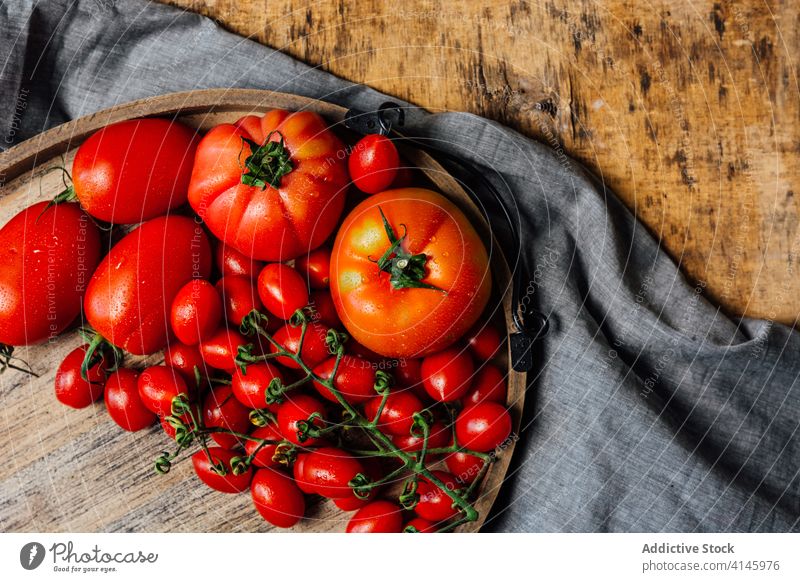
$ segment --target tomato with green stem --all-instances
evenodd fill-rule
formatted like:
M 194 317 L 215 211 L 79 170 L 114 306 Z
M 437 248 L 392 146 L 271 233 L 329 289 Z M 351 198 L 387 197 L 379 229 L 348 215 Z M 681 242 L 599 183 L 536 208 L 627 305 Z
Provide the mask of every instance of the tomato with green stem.
M 230 326 L 240 326 L 244 318 L 254 310 L 263 311 L 263 306 L 256 288 L 251 278 L 243 275 L 230 275 L 222 278 L 217 282 L 216 287 L 222 299 L 226 323 Z
M 237 368 L 237 364 L 236 360 L 239 347 L 248 345 L 254 342 L 244 337 L 239 331 L 224 327 L 219 329 L 208 339 L 200 343 L 200 353 L 206 365 L 216 369 L 232 373 Z
M 370 134 L 360 139 L 354 146 L 348 160 L 348 167 L 351 179 L 356 187 L 364 193 L 375 194 L 387 189 L 392 183 L 397 175 L 399 163 L 399 155 L 396 147 L 389 137 L 378 134 Z
M 417 490 L 419 498 L 414 508 L 415 513 L 419 516 L 432 522 L 436 523 L 448 520 L 458 515 L 458 510 L 453 505 L 453 500 L 442 488 L 423 476 L 419 480 Z M 431 472 L 449 491 L 455 491 L 459 487 L 454 477 L 447 472 L 435 470 Z
M 195 345 L 212 334 L 219 327 L 223 313 L 223 304 L 219 294 L 212 284 L 202 279 L 193 279 L 179 290 L 173 300 L 170 313 L 170 321 L 172 330 L 179 341 L 187 345 Z
M 430 426 L 427 447 L 428 449 L 443 448 L 448 446 L 452 441 L 452 429 L 441 422 L 435 422 Z M 424 438 L 421 433 L 417 436 L 410 434 L 392 436 L 391 440 L 400 450 L 411 453 L 415 453 L 421 451 L 424 443 Z
M 203 420 L 206 428 L 222 428 L 226 430 L 243 434 L 249 432 L 251 425 L 249 417 L 250 410 L 238 401 L 234 396 L 231 386 L 221 385 L 212 389 L 206 397 L 203 406 Z M 234 435 L 220 432 L 211 434 L 212 439 L 220 446 L 227 449 L 232 449 L 243 443 L 241 438 Z
M 266 399 L 267 391 L 272 381 L 277 379 L 284 384 L 284 378 L 282 372 L 275 366 L 266 361 L 247 365 L 245 373 L 239 367 L 233 372 L 232 383 L 233 394 L 241 404 L 252 409 L 269 409 L 275 411 L 279 409 L 277 405 L 268 403 Z
M 323 438 L 308 438 L 301 440 L 299 423 L 308 421 L 312 414 L 319 415 L 310 423 L 317 428 L 324 428 L 325 407 L 317 398 L 304 394 L 296 394 L 288 393 L 285 401 L 278 409 L 277 418 L 279 429 L 284 438 L 294 444 L 308 447 L 315 446 L 323 442 Z
M 245 451 L 247 455 L 253 455 L 253 459 L 252 464 L 256 467 L 264 468 L 271 467 L 279 467 L 280 463 L 274 460 L 279 444 L 284 440 L 276 425 L 270 423 L 255 429 L 250 435 L 252 439 L 248 439 L 245 443 Z M 275 441 L 265 444 L 263 444 L 254 439 L 263 439 L 267 441 Z
M 293 268 L 280 263 L 270 263 L 263 268 L 258 277 L 258 294 L 266 309 L 274 315 L 284 320 L 288 320 L 296 311 L 306 306 L 309 301 L 309 296 L 307 286 L 301 275 Z
M 106 408 L 113 421 L 124 430 L 132 432 L 141 430 L 150 426 L 156 421 L 157 416 L 144 405 L 138 391 L 138 375 L 136 371 L 125 368 L 120 368 L 106 379 L 104 397 Z
M 315 322 L 308 322 L 304 337 L 301 326 L 294 326 L 289 322 L 274 334 L 273 338 L 283 349 L 292 354 L 298 354 L 302 337 L 302 348 L 299 355 L 303 362 L 311 369 L 330 356 L 326 339 L 328 332 L 327 328 Z M 296 361 L 286 356 L 280 356 L 275 360 L 280 364 L 291 369 L 300 369 L 301 367 Z M 273 354 L 279 351 L 274 345 L 269 345 Z
M 300 274 L 305 276 L 309 284 L 312 289 L 325 289 L 329 288 L 330 282 L 330 270 L 331 250 L 327 247 L 321 247 L 299 256 L 295 261 L 295 267 Z
M 430 397 L 439 402 L 452 402 L 458 400 L 469 390 L 474 370 L 474 365 L 471 357 L 466 351 L 455 348 L 450 348 L 428 356 L 422 361 L 421 370 L 423 385 Z
M 409 435 L 414 420 L 412 415 L 422 412 L 425 408 L 422 402 L 411 391 L 394 391 L 389 394 L 377 420 L 377 428 L 391 435 L 398 436 Z M 383 397 L 378 395 L 365 404 L 365 411 L 368 420 L 372 421 L 378 413 Z
M 493 402 L 483 402 L 478 404 L 467 407 L 460 412 L 455 423 L 456 437 L 460 445 L 468 449 L 480 452 L 488 452 L 493 450 L 504 442 L 510 435 L 512 428 L 511 418 L 507 410 L 500 404 Z
M 187 345 L 177 341 L 173 341 L 165 349 L 164 356 L 166 365 L 180 372 L 187 384 L 191 392 L 198 388 L 195 372 L 196 367 L 202 377 L 206 375 L 207 370 L 198 345 Z
M 195 472 L 204 483 L 217 491 L 225 493 L 238 493 L 246 491 L 250 486 L 254 471 L 249 467 L 238 475 L 234 474 L 230 461 L 239 454 L 221 447 L 208 447 L 208 453 L 201 449 L 192 455 L 192 460 Z M 222 468 L 224 472 L 222 476 L 214 467 Z
M 403 529 L 403 521 L 402 510 L 397 504 L 384 500 L 377 500 L 363 507 L 356 512 L 350 520 L 346 529 L 346 533 L 400 533 Z
M 406 524 L 403 531 L 405 532 L 422 533 L 435 533 L 437 530 L 436 524 L 429 520 L 419 517 L 415 517 Z
M 277 527 L 288 528 L 297 524 L 305 513 L 305 499 L 303 493 L 292 479 L 283 473 L 271 468 L 263 468 L 256 471 L 251 484 L 251 495 L 255 506 L 260 515 L 267 521 Z
M 76 409 L 85 408 L 103 396 L 106 377 L 106 368 L 112 366 L 103 353 L 96 353 L 91 366 L 88 370 L 85 379 L 80 372 L 85 358 L 88 346 L 84 345 L 73 350 L 64 358 L 55 375 L 55 394 L 59 402 Z
M 473 483 L 480 474 L 486 462 L 485 460 L 473 455 L 460 451 L 445 456 L 445 464 L 449 472 L 460 482 L 468 485 Z
M 371 363 L 355 356 L 345 355 L 340 360 L 334 381 L 334 388 L 351 404 L 361 404 L 375 397 L 376 371 Z M 314 373 L 322 379 L 327 380 L 331 378 L 337 360 L 334 356 L 314 367 Z M 337 398 L 326 386 L 315 380 L 313 385 L 323 397 L 332 402 L 338 402 Z
M 187 385 L 181 373 L 174 369 L 164 366 L 151 366 L 142 371 L 138 378 L 137 385 L 139 395 L 142 403 L 148 410 L 161 417 L 171 415 L 172 400 L 180 394 L 189 395 Z
M 305 457 L 303 469 L 304 480 L 308 487 L 321 496 L 334 499 L 339 498 L 347 498 L 355 496 L 353 490 L 349 484 L 357 475 L 364 473 L 364 468 L 360 461 L 349 453 L 341 449 L 333 447 L 322 447 L 311 452 Z

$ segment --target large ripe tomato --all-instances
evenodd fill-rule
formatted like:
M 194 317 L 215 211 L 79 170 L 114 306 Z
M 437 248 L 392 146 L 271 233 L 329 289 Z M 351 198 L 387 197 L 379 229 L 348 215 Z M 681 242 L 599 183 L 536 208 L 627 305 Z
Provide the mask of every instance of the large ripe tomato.
M 286 528 L 291 527 L 301 520 L 305 512 L 305 499 L 303 493 L 290 477 L 272 468 L 264 468 L 257 471 L 251 483 L 251 495 L 256 509 L 265 520 L 277 527 Z
M 138 392 L 138 375 L 133 369 L 121 368 L 108 377 L 106 381 L 104 397 L 107 411 L 116 424 L 127 431 L 137 431 L 146 428 L 154 423 L 156 419 L 156 415 L 145 407 Z
M 222 124 L 209 131 L 198 146 L 189 192 L 189 203 L 217 237 L 246 255 L 259 260 L 282 261 L 297 257 L 322 244 L 336 226 L 343 207 L 348 178 L 343 156 L 344 146 L 328 128 L 321 116 L 309 111 L 292 113 L 282 110 L 272 110 L 262 117 L 249 115 L 232 124 Z
M 45 210 L 47 202 L 32 205 L 14 216 L 0 231 L 0 338 L 0 343 L 15 346 L 34 344 L 56 335 L 66 329 L 79 315 L 86 285 L 101 256 L 99 231 L 77 204 L 63 203 Z
M 231 464 L 231 459 L 240 454 L 218 447 L 208 447 L 208 454 L 202 449 L 192 455 L 192 460 L 195 471 L 199 478 L 208 486 L 223 493 L 239 493 L 247 490 L 253 476 L 253 470 L 249 467 L 242 474 L 234 475 Z M 226 471 L 225 475 L 220 475 L 212 469 L 212 465 L 209 458 L 216 464 L 222 463 Z
M 112 223 L 131 224 L 151 219 L 185 203 L 187 199 L 189 182 L 197 142 L 194 130 L 175 121 L 152 118 L 129 120 L 109 125 L 93 134 L 79 148 L 74 159 L 72 176 L 74 191 L 83 208 L 92 216 Z
M 395 357 L 417 357 L 441 350 L 456 341 L 477 319 L 487 303 L 491 289 L 491 277 L 486 249 L 479 236 L 466 217 L 455 205 L 441 195 L 426 189 L 410 188 L 383 192 L 367 199 L 356 207 L 344 221 L 337 235 L 331 259 L 331 291 L 340 319 L 353 338 L 381 355 Z M 383 223 L 381 211 L 386 218 L 388 227 Z
M 169 322 L 172 303 L 180 288 L 194 278 L 207 278 L 211 268 L 211 253 L 209 243 L 200 225 L 188 218 L 168 215 L 145 222 L 118 242 L 100 264 L 90 280 L 85 299 L 86 318 L 95 330 L 111 343 L 133 354 L 152 354 L 167 346 L 170 335 Z

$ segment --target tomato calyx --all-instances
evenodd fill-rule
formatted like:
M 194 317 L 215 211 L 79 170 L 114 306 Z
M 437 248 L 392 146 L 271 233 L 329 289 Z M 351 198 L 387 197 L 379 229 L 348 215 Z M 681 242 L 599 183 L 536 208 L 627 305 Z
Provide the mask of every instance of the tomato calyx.
M 104 368 L 105 373 L 112 373 L 118 370 L 124 358 L 124 351 L 111 343 L 98 333 L 89 328 L 80 328 L 79 333 L 84 340 L 88 345 L 80 371 L 81 377 L 88 382 L 88 371 L 97 364 L 106 360 L 110 361 L 110 365 Z
M 427 276 L 425 266 L 428 259 L 427 255 L 423 253 L 413 254 L 403 248 L 403 243 L 407 235 L 407 226 L 403 223 L 404 234 L 398 238 L 382 210 L 378 207 L 386 233 L 391 245 L 377 261 L 372 261 L 377 264 L 379 270 L 387 273 L 391 276 L 389 280 L 394 289 L 411 288 L 419 288 L 435 290 L 446 293 L 443 289 L 421 281 Z
M 280 187 L 282 177 L 288 174 L 294 169 L 283 136 L 280 132 L 275 131 L 268 134 L 262 146 L 242 135 L 243 149 L 246 144 L 252 152 L 244 161 L 245 171 L 241 177 L 241 182 L 246 185 L 258 187 L 264 190 L 269 186 L 276 188 Z M 270 141 L 273 134 L 280 136 L 280 141 Z

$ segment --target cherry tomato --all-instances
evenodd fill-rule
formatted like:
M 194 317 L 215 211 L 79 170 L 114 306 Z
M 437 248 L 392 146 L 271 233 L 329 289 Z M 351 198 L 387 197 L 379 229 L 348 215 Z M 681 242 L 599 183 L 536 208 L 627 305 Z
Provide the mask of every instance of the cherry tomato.
M 308 456 L 309 453 L 299 453 L 296 457 L 293 467 L 293 477 L 300 490 L 307 494 L 313 494 L 315 493 L 312 486 L 307 480 L 304 473 L 305 464 L 305 460 Z
M 329 287 L 330 281 L 330 266 L 331 250 L 326 247 L 322 247 L 299 256 L 295 261 L 295 268 L 303 275 L 305 275 L 312 289 L 325 289 Z
M 245 444 L 245 451 L 247 455 L 254 455 L 252 464 L 257 467 L 280 467 L 279 463 L 273 460 L 278 444 L 284 439 L 275 425 L 270 424 L 255 429 L 250 436 L 271 441 L 276 441 L 275 444 L 270 443 L 262 445 L 256 441 L 252 440 L 247 440 Z
M 79 147 L 74 159 L 72 175 L 74 191 L 83 208 L 91 215 L 104 221 L 122 224 L 138 223 L 165 214 L 170 209 L 183 205 L 187 200 L 189 183 L 197 142 L 194 130 L 176 121 L 153 118 L 128 120 L 108 125 L 92 135 Z
M 452 507 L 453 501 L 439 486 L 435 485 L 424 477 L 419 480 L 417 491 L 419 498 L 414 510 L 419 516 L 432 522 L 436 523 L 450 519 L 458 514 L 458 510 Z M 458 485 L 454 477 L 449 473 L 442 471 L 432 471 L 432 474 L 442 482 L 446 488 L 452 491 L 457 489 Z
M 323 447 L 308 454 L 304 459 L 303 472 L 304 482 L 317 494 L 330 498 L 342 498 L 355 496 L 349 482 L 359 473 L 364 473 L 363 465 L 352 455 L 343 450 L 332 447 Z
M 392 392 L 387 399 L 378 421 L 378 428 L 387 433 L 397 436 L 409 435 L 413 420 L 412 416 L 416 412 L 421 412 L 424 408 L 422 402 L 412 393 L 408 391 Z M 375 416 L 382 400 L 382 396 L 376 396 L 365 404 L 365 411 L 368 419 L 372 420 Z
M 311 369 L 330 356 L 326 340 L 327 328 L 311 321 L 307 327 L 300 356 L 304 363 Z M 287 351 L 296 355 L 299 346 L 302 330 L 300 326 L 295 327 L 290 324 L 286 324 L 274 334 L 273 339 Z M 289 357 L 283 356 L 276 358 L 278 363 L 292 369 L 300 369 L 299 365 Z M 278 352 L 277 348 L 271 346 L 271 352 Z
M 223 310 L 222 301 L 215 288 L 207 280 L 195 279 L 183 286 L 177 293 L 172 304 L 170 318 L 171 327 L 176 337 L 183 343 L 189 345 L 195 345 L 212 334 L 218 327 L 222 319 Z
M 397 149 L 390 139 L 385 136 L 377 134 L 371 134 L 364 137 L 356 143 L 348 160 L 348 167 L 351 178 L 356 187 L 363 192 L 370 194 L 376 194 L 388 188 L 396 178 L 399 162 L 399 155 Z
M 209 338 L 200 344 L 200 353 L 206 365 L 223 371 L 232 372 L 237 368 L 236 359 L 239 347 L 253 343 L 237 331 L 227 328 L 221 328 Z
M 374 389 L 376 372 L 372 364 L 366 360 L 345 354 L 340 361 L 335 380 L 333 385 L 342 395 L 346 401 L 352 404 L 361 404 L 375 397 L 376 393 Z M 315 367 L 314 372 L 323 379 L 327 380 L 331 377 L 337 358 L 332 357 Z M 339 402 L 328 388 L 318 382 L 314 381 L 314 386 L 323 397 L 332 402 Z
M 270 263 L 263 268 L 258 277 L 258 294 L 267 310 L 274 315 L 284 320 L 288 320 L 295 311 L 304 307 L 308 304 L 309 298 L 307 286 L 301 275 L 293 268 L 280 263 Z
M 157 416 L 145 407 L 138 392 L 138 374 L 130 369 L 120 368 L 106 379 L 104 397 L 107 410 L 113 421 L 126 431 L 136 431 L 141 430 L 153 424 Z
M 194 345 L 190 346 L 173 340 L 164 351 L 165 365 L 166 365 L 180 372 L 190 389 L 190 393 L 197 388 L 195 373 L 195 366 L 199 371 L 201 376 L 206 374 L 207 370 L 198 346 Z
M 328 328 L 342 329 L 342 326 L 334 305 L 333 300 L 329 292 L 324 290 L 315 290 L 310 294 L 309 301 L 309 306 L 312 311 L 312 319 Z
M 251 484 L 251 494 L 255 507 L 264 519 L 276 527 L 286 528 L 291 527 L 298 523 L 305 513 L 305 499 L 303 493 L 291 478 L 283 473 L 270 468 L 264 468 L 257 471 Z
M 215 253 L 215 261 L 219 271 L 223 277 L 231 275 L 240 275 L 249 277 L 255 279 L 263 266 L 263 263 L 250 258 L 232 247 L 220 242 L 217 246 Z
M 486 361 L 490 360 L 496 356 L 500 349 L 504 340 L 499 331 L 494 325 L 479 322 L 466 335 L 467 344 L 475 356 L 480 361 Z
M 279 429 L 284 438 L 297 445 L 302 445 L 307 447 L 319 444 L 323 440 L 318 438 L 307 438 L 304 442 L 299 441 L 297 422 L 302 421 L 307 421 L 311 414 L 318 413 L 324 417 L 325 409 L 322 403 L 314 397 L 303 394 L 289 394 L 284 403 L 280 406 L 277 416 Z M 321 428 L 325 425 L 322 419 L 318 418 L 313 421 L 314 426 Z
M 455 348 L 451 348 L 426 357 L 422 362 L 421 371 L 424 387 L 428 394 L 435 400 L 442 402 L 451 402 L 459 399 L 469 390 L 474 370 L 474 365 L 470 356 L 464 351 Z
M 263 306 L 255 286 L 251 278 L 243 275 L 230 275 L 224 277 L 217 282 L 216 287 L 223 300 L 226 323 L 231 326 L 240 326 L 244 317 L 254 310 L 263 311 Z
M 252 468 L 248 467 L 246 471 L 239 475 L 234 475 L 231 465 L 231 459 L 239 454 L 220 447 L 209 447 L 209 453 L 214 463 L 222 463 L 226 470 L 226 475 L 220 475 L 212 470 L 212 465 L 205 451 L 201 449 L 192 455 L 192 461 L 196 473 L 203 482 L 211 488 L 224 493 L 239 493 L 247 490 L 250 485 L 253 474 Z
M 393 375 L 399 386 L 406 387 L 422 386 L 422 376 L 421 369 L 422 359 L 403 358 L 397 361 L 397 365 L 393 370 Z
M 430 432 L 428 442 L 428 449 L 442 448 L 448 446 L 452 441 L 452 429 L 440 422 L 436 422 L 430 428 Z M 400 449 L 406 452 L 417 452 L 421 450 L 424 440 L 422 436 L 417 437 L 410 434 L 399 436 L 392 436 L 391 438 L 394 444 Z
M 223 428 L 240 433 L 247 433 L 251 427 L 249 416 L 250 410 L 239 402 L 234 396 L 231 386 L 223 385 L 214 388 L 206 397 L 203 408 L 203 415 L 205 426 L 211 428 Z M 232 449 L 242 443 L 241 439 L 233 435 L 221 433 L 215 433 L 211 436 L 221 448 Z
M 164 366 L 151 366 L 143 371 L 140 375 L 137 382 L 139 395 L 144 406 L 152 412 L 162 417 L 171 414 L 172 400 L 179 394 L 184 394 L 188 397 L 189 391 L 181 373 L 174 369 Z
M 378 500 L 367 505 L 358 510 L 348 523 L 346 533 L 398 533 L 402 532 L 403 526 L 402 510 L 399 506 L 391 502 L 383 500 Z
M 277 378 L 284 382 L 283 375 L 277 367 L 266 362 L 248 365 L 245 374 L 238 368 L 233 372 L 232 384 L 233 394 L 241 404 L 252 409 L 266 409 L 277 410 L 276 405 L 269 405 L 266 400 L 266 392 L 272 380 Z
M 485 462 L 478 457 L 462 452 L 458 452 L 448 455 L 445 459 L 445 463 L 448 469 L 456 478 L 460 482 L 466 484 L 471 484 L 478 476 Z
M 473 383 L 472 388 L 463 399 L 464 404 L 467 406 L 485 401 L 490 401 L 502 404 L 506 403 L 507 393 L 507 387 L 506 380 L 502 372 L 495 366 L 491 364 L 487 364 L 479 370 L 475 376 Z
M 117 243 L 100 263 L 89 282 L 85 299 L 85 311 L 87 320 L 96 331 L 113 344 L 133 354 L 141 355 L 154 353 L 164 348 L 170 339 L 169 315 L 173 301 L 179 290 L 193 278 L 207 278 L 211 269 L 211 257 L 210 246 L 202 227 L 189 218 L 181 216 L 167 216 L 153 219 L 142 224 Z
M 94 270 L 100 260 L 101 255 L 99 230 L 77 204 L 63 203 L 47 209 L 48 202 L 40 202 L 18 213 L 0 229 L 0 336 L 0 343 L 12 346 L 30 345 L 54 337 L 75 321 L 81 311 L 87 278 Z
M 362 499 L 353 495 L 349 497 L 335 498 L 333 499 L 333 503 L 341 510 L 346 512 L 355 511 L 369 504 L 377 495 L 378 487 L 372 489 L 367 499 Z
M 404 532 L 411 531 L 412 527 L 415 531 L 415 533 L 435 533 L 437 530 L 436 524 L 426 519 L 419 517 L 415 517 L 406 524 L 404 528 Z
M 87 407 L 102 396 L 106 379 L 105 367 L 109 366 L 109 362 L 103 358 L 89 369 L 85 381 L 81 375 L 81 367 L 86 354 L 87 345 L 83 345 L 70 352 L 61 363 L 55 375 L 55 391 L 56 397 L 61 403 L 76 409 Z
M 466 448 L 481 452 L 488 452 L 493 450 L 508 438 L 512 428 L 511 417 L 503 406 L 494 402 L 483 402 L 476 405 L 470 406 L 461 411 L 456 420 L 456 434 L 459 444 Z

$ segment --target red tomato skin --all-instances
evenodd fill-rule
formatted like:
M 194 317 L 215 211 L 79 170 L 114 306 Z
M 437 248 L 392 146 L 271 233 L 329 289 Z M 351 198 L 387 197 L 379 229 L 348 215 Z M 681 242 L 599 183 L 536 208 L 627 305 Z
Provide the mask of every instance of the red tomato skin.
M 83 345 L 73 350 L 64 358 L 55 375 L 55 390 L 56 398 L 63 404 L 78 409 L 87 407 L 100 398 L 103 394 L 106 378 L 106 374 L 103 368 L 108 365 L 108 361 L 102 360 L 89 369 L 87 375 L 88 382 L 82 378 L 80 370 L 85 357 L 87 345 Z
M 409 435 L 413 422 L 413 412 L 420 412 L 425 408 L 422 403 L 411 391 L 397 391 L 390 394 L 378 420 L 378 428 L 391 435 L 398 436 Z M 377 412 L 382 398 L 381 396 L 376 396 L 365 404 L 365 411 L 368 420 L 372 420 Z
M 307 420 L 311 414 L 316 412 L 325 417 L 325 408 L 319 400 L 311 396 L 303 394 L 291 394 L 287 395 L 286 400 L 280 407 L 277 414 L 277 419 L 280 432 L 284 438 L 296 445 L 307 447 L 315 446 L 321 443 L 323 439 L 315 438 L 309 438 L 301 443 L 297 433 L 297 422 Z M 323 422 L 319 419 L 315 419 L 314 425 L 323 428 Z
M 496 402 L 500 404 L 505 404 L 507 397 L 507 387 L 506 380 L 502 372 L 495 366 L 491 364 L 487 364 L 478 371 L 474 378 L 471 390 L 464 396 L 463 401 L 465 406 L 473 405 L 486 401 Z
M 308 324 L 300 357 L 307 366 L 313 368 L 331 355 L 326 342 L 327 328 L 313 322 Z M 291 353 L 296 355 L 302 330 L 300 326 L 295 327 L 288 323 L 274 334 L 273 339 Z M 300 365 L 288 357 L 283 356 L 276 358 L 277 363 L 292 369 L 300 369 Z M 269 346 L 273 353 L 279 351 L 274 346 Z
M 403 526 L 402 510 L 399 506 L 391 502 L 383 500 L 377 500 L 363 507 L 357 511 L 348 523 L 346 533 L 398 533 L 402 532 Z
M 211 470 L 211 465 L 204 450 L 200 450 L 192 455 L 192 461 L 196 473 L 201 480 L 211 488 L 224 493 L 238 493 L 246 491 L 250 487 L 253 471 L 251 467 L 239 475 L 234 475 L 230 463 L 231 459 L 239 454 L 220 447 L 209 447 L 211 458 L 216 462 L 222 462 L 228 473 L 222 477 Z
M 301 275 L 293 268 L 280 263 L 270 263 L 263 268 L 258 277 L 258 294 L 267 310 L 274 315 L 284 320 L 288 320 L 294 312 L 308 304 L 309 298 L 307 287 Z
M 265 520 L 277 527 L 288 528 L 297 524 L 305 513 L 305 499 L 303 493 L 289 476 L 270 468 L 258 469 L 251 483 L 251 495 L 256 509 Z
M 348 167 L 351 178 L 355 186 L 364 193 L 375 194 L 387 189 L 392 183 L 397 175 L 399 163 L 399 155 L 396 147 L 390 139 L 383 135 L 377 134 L 371 134 L 364 137 L 356 143 L 348 160 Z
M 199 143 L 189 190 L 189 203 L 217 237 L 247 256 L 264 261 L 287 261 L 323 244 L 338 224 L 349 180 L 343 158 L 344 147 L 318 114 L 308 111 L 292 113 L 275 109 L 262 116 L 248 115 L 234 124 L 223 124 L 211 129 Z M 242 167 L 252 152 L 248 146 L 243 146 L 243 136 L 261 145 L 272 131 L 271 141 L 279 141 L 282 135 L 291 157 L 293 170 L 282 178 L 279 188 L 250 186 L 241 183 Z
M 133 224 L 151 219 L 186 203 L 188 195 L 188 189 L 197 142 L 195 131 L 178 122 L 164 119 L 150 118 L 128 120 L 106 126 L 92 135 L 79 148 L 74 158 L 72 176 L 74 189 L 79 201 L 89 214 L 103 221 L 121 224 Z
M 180 372 L 189 387 L 193 390 L 197 388 L 194 368 L 197 367 L 200 372 L 201 376 L 206 374 L 206 367 L 199 350 L 199 346 L 194 345 L 190 346 L 173 340 L 167 347 L 164 354 L 166 365 Z
M 161 417 L 170 415 L 172 400 L 179 394 L 184 394 L 188 397 L 189 393 L 186 383 L 179 371 L 165 366 L 152 366 L 142 371 L 137 380 L 138 392 L 143 405 L 149 410 Z
M 462 410 L 456 419 L 456 436 L 460 445 L 466 448 L 481 452 L 490 452 L 505 441 L 510 435 L 512 428 L 511 417 L 503 406 L 494 402 L 483 402 L 476 405 L 470 406 Z
M 218 327 L 222 319 L 223 309 L 222 299 L 216 289 L 208 281 L 200 279 L 193 279 L 179 290 L 172 303 L 170 318 L 172 330 L 179 341 L 187 345 L 196 345 L 203 339 L 211 335 Z
M 219 242 L 215 251 L 215 261 L 217 268 L 222 276 L 237 275 L 246 276 L 254 280 L 263 267 L 263 263 L 250 258 L 229 245 Z
M 409 527 L 414 527 L 417 531 L 414 533 L 436 533 L 437 529 L 436 524 L 426 519 L 420 517 L 416 517 L 411 520 L 404 526 L 404 530 Z
M 264 409 L 277 410 L 277 406 L 268 404 L 266 400 L 266 391 L 271 381 L 275 378 L 284 381 L 283 375 L 277 367 L 267 362 L 248 365 L 245 374 L 238 368 L 233 372 L 232 383 L 233 394 L 242 405 L 252 409 Z
M 216 287 L 224 305 L 224 312 L 227 326 L 240 326 L 244 317 L 254 310 L 263 311 L 263 305 L 251 278 L 243 275 L 224 276 L 217 282 Z
M 307 481 L 304 471 L 305 465 L 305 460 L 308 456 L 309 453 L 299 453 L 296 457 L 292 470 L 294 481 L 301 490 L 303 492 L 307 494 L 316 494 L 311 483 Z
M 442 448 L 448 446 L 452 441 L 452 429 L 440 422 L 435 422 L 430 428 L 428 444 L 428 449 Z M 409 434 L 400 436 L 392 436 L 391 439 L 398 448 L 406 452 L 417 452 L 421 450 L 424 440 L 421 436 L 418 437 Z
M 479 362 L 480 361 L 488 361 L 495 357 L 499 352 L 504 340 L 498 329 L 494 325 L 480 322 L 466 334 L 467 344 Z
M 144 406 L 138 391 L 138 375 L 133 369 L 121 368 L 108 377 L 105 384 L 104 398 L 107 411 L 114 422 L 126 431 L 134 432 L 149 427 L 157 420 L 157 416 Z
M 211 267 L 210 246 L 202 227 L 191 219 L 179 216 L 158 217 L 142 224 L 118 242 L 101 262 L 90 280 L 85 299 L 85 312 L 87 320 L 96 331 L 113 344 L 133 354 L 142 355 L 155 353 L 166 346 L 170 337 L 168 321 L 173 300 L 180 289 L 193 278 L 207 278 Z
M 336 498 L 332 499 L 337 508 L 343 511 L 348 512 L 355 511 L 369 504 L 377 496 L 378 488 L 375 488 L 371 490 L 367 499 L 361 499 L 353 495 L 349 497 Z
M 325 289 L 329 288 L 330 282 L 330 268 L 331 250 L 327 247 L 322 247 L 300 255 L 295 261 L 295 267 L 300 274 L 305 276 L 309 284 L 312 289 Z
M 303 472 L 304 479 L 317 494 L 333 499 L 355 497 L 352 489 L 348 484 L 357 474 L 364 473 L 363 465 L 352 455 L 343 450 L 333 447 L 323 447 L 310 452 L 304 461 Z
M 484 461 L 478 457 L 461 452 L 457 452 L 446 456 L 445 463 L 449 472 L 453 474 L 458 481 L 467 485 L 472 483 L 478 476 L 483 466 Z
M 421 371 L 424 388 L 431 398 L 440 402 L 452 402 L 459 399 L 469 390 L 474 372 L 474 365 L 471 358 L 467 352 L 454 348 L 450 348 L 427 357 L 422 361 Z
M 12 346 L 32 345 L 56 336 L 72 324 L 80 313 L 88 279 L 100 260 L 101 252 L 99 231 L 77 204 L 63 203 L 52 207 L 45 212 L 48 202 L 40 202 L 21 211 L 0 229 L 0 343 Z
M 253 343 L 235 330 L 227 328 L 221 328 L 209 338 L 200 344 L 200 353 L 206 365 L 216 369 L 232 373 L 237 367 L 235 360 L 239 347 Z
M 366 360 L 345 354 L 341 359 L 334 383 L 334 387 L 340 392 L 346 401 L 352 404 L 362 404 L 375 397 L 376 393 L 374 389 L 376 371 L 372 363 Z M 327 380 L 331 377 L 336 361 L 336 357 L 331 357 L 315 367 L 314 372 L 323 379 Z M 314 387 L 324 398 L 332 402 L 338 402 L 333 393 L 325 386 L 314 380 Z
M 252 425 L 249 420 L 249 409 L 243 405 L 234 397 L 231 386 L 223 385 L 214 388 L 205 398 L 203 409 L 203 415 L 205 426 L 213 428 L 223 428 L 240 433 L 248 433 Z M 237 436 L 226 434 L 216 433 L 211 435 L 215 442 L 220 446 L 227 449 L 232 449 L 243 443 Z
M 414 509 L 415 513 L 419 516 L 432 522 L 437 523 L 453 518 L 458 514 L 458 510 L 452 507 L 453 500 L 441 489 L 425 478 L 424 477 L 419 480 L 417 492 L 419 496 L 418 502 Z M 433 475 L 439 479 L 449 489 L 454 490 L 458 488 L 458 484 L 452 475 L 443 471 L 432 471 Z
M 337 313 L 330 293 L 324 290 L 314 290 L 309 297 L 309 304 L 312 314 L 312 320 L 328 328 L 342 329 L 342 325 Z
M 257 467 L 263 468 L 272 467 L 280 467 L 279 463 L 273 460 L 278 444 L 266 444 L 259 449 L 259 443 L 248 439 L 245 443 L 245 453 L 249 455 L 253 454 L 257 449 L 258 451 L 253 458 L 252 464 Z M 256 428 L 251 434 L 252 437 L 282 442 L 283 438 L 276 426 L 269 424 L 262 427 Z

